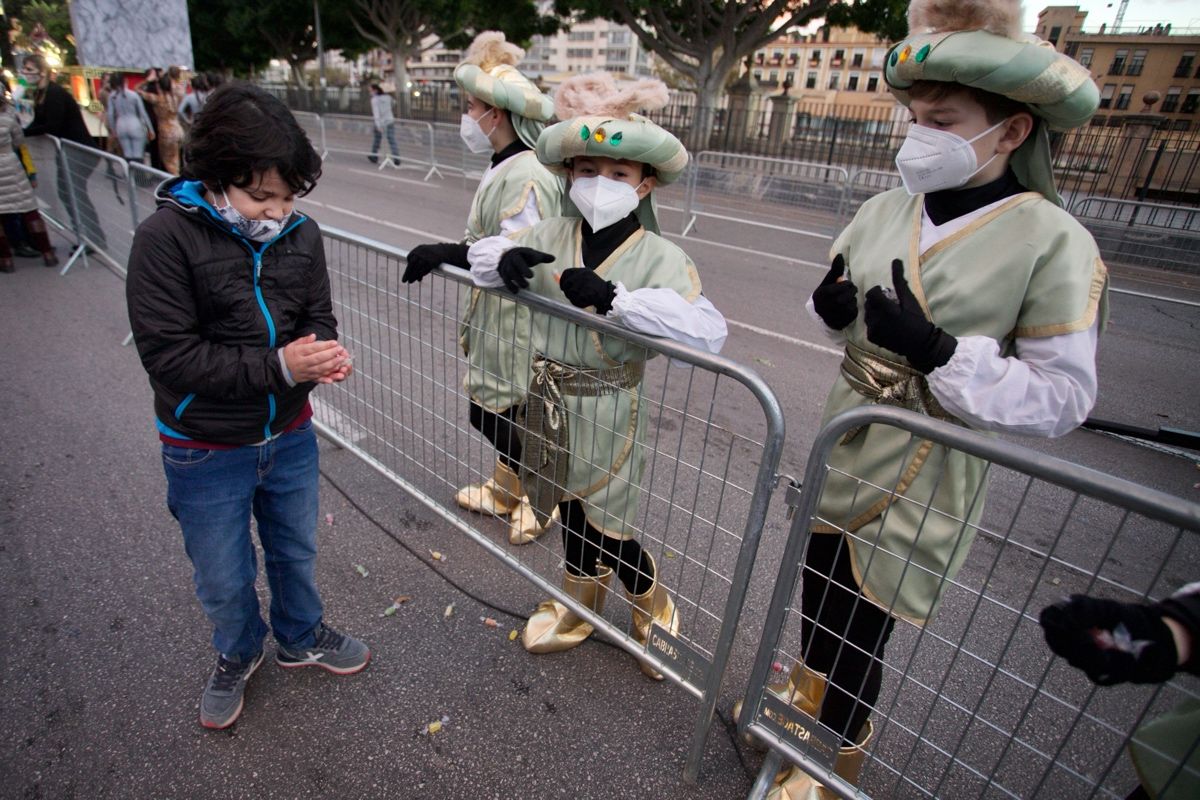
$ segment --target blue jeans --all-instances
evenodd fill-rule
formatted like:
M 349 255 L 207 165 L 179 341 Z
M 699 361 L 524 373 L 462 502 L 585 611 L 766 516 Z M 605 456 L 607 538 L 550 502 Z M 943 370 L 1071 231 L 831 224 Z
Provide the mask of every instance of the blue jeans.
M 168 485 L 168 508 L 181 525 L 186 551 L 193 565 L 197 597 L 214 628 L 212 645 L 229 660 L 248 661 L 261 652 L 267 629 L 262 619 L 255 587 L 257 562 L 250 529 L 250 515 L 253 511 L 264 552 L 264 566 L 271 594 L 270 611 L 271 629 L 277 641 L 292 649 L 312 646 L 323 611 L 315 580 L 316 536 L 318 509 L 318 448 L 310 421 L 299 428 L 264 445 L 225 450 L 191 449 L 162 444 L 162 457 Z
M 399 155 L 399 151 L 395 137 L 395 127 L 393 123 L 386 126 L 386 133 L 387 139 L 392 155 L 398 159 Z M 376 128 L 373 131 L 373 138 L 371 154 L 376 155 L 380 148 L 382 136 L 380 131 Z

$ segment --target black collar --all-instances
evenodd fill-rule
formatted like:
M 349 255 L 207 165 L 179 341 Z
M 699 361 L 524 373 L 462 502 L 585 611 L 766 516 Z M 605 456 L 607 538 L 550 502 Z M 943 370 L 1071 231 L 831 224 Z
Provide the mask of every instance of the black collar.
M 943 190 L 926 194 L 924 205 L 925 210 L 934 224 L 939 226 L 959 217 L 1006 198 L 1027 191 L 1010 167 L 999 179 L 980 186 L 954 190 Z
M 491 159 L 491 166 L 494 167 L 511 157 L 530 149 L 519 137 L 500 151 L 494 153 Z
M 586 268 L 594 270 L 641 227 L 635 212 L 631 212 L 628 216 L 599 231 L 593 231 L 586 220 L 582 220 L 582 259 Z

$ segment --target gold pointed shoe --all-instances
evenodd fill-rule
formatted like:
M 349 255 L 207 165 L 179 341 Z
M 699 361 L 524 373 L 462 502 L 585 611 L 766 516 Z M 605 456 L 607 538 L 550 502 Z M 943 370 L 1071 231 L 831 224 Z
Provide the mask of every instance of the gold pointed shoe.
M 785 683 L 769 684 L 768 690 L 812 718 L 817 718 L 826 690 L 827 676 L 809 668 L 802 662 L 798 661 L 793 667 Z M 749 746 L 760 751 L 765 751 L 765 747 L 754 737 L 743 735 L 743 741 Z M 743 705 L 741 700 L 737 700 L 733 707 L 733 720 L 736 725 L 739 720 Z
M 454 499 L 459 506 L 468 510 L 495 516 L 508 517 L 519 504 L 521 492 L 519 476 L 497 459 L 493 476 L 482 484 L 470 485 L 459 490 Z
M 633 620 L 632 637 L 645 648 L 649 640 L 653 624 L 657 623 L 674 635 L 678 634 L 680 625 L 678 612 L 667 591 L 658 580 L 656 561 L 647 553 L 653 570 L 654 580 L 652 587 L 641 595 L 628 595 L 633 605 L 631 612 Z M 638 660 L 639 667 L 644 674 L 654 680 L 663 680 L 664 676 L 642 661 Z
M 803 771 L 799 766 L 791 765 L 777 775 L 773 785 L 767 796 L 768 800 L 838 800 L 837 796 L 812 776 Z M 857 785 L 866 757 L 866 747 L 873 736 L 873 725 L 869 719 L 863 726 L 857 745 L 840 748 L 834 763 L 833 773 L 853 785 Z
M 517 546 L 528 544 L 536 540 L 559 519 L 559 512 L 556 507 L 550 519 L 545 527 L 541 526 L 538 522 L 534 511 L 527 497 L 522 497 L 517 507 L 512 513 L 510 519 L 509 538 L 510 544 Z
M 593 632 L 593 626 L 585 621 L 563 604 L 551 599 L 542 602 L 528 620 L 522 635 L 522 643 L 528 652 L 538 654 L 558 652 L 578 646 Z M 576 576 L 564 572 L 563 583 L 564 591 L 597 614 L 602 612 L 613 570 L 600 566 L 598 577 Z

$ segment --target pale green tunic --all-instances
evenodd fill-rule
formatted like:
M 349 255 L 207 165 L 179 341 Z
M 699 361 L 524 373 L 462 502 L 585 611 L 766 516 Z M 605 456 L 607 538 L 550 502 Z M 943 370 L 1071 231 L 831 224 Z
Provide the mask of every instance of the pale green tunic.
M 529 309 L 503 297 L 473 289 L 464 296 L 461 310 L 460 344 L 467 357 L 468 366 L 463 388 L 474 402 L 493 412 L 502 412 L 522 401 L 528 388 L 530 356 L 529 341 L 531 326 Z M 467 224 L 465 242 L 470 245 L 482 238 L 503 233 L 502 222 L 521 213 L 533 193 L 541 219 L 557 216 L 561 209 L 564 184 L 540 163 L 532 151 L 525 151 L 507 159 L 499 165 L 489 181 L 478 190 L 473 200 Z
M 1040 338 L 1087 330 L 1105 312 L 1107 273 L 1093 238 L 1066 212 L 1034 192 L 1016 196 L 920 254 L 919 244 L 924 196 L 911 197 L 901 188 L 869 199 L 832 247 L 832 253 L 845 255 L 848 275 L 859 288 L 859 304 L 870 286 L 892 286 L 891 262 L 903 259 L 908 283 L 930 319 L 954 336 L 986 336 L 1000 343 L 1002 354 L 1011 355 L 1015 338 Z M 896 616 L 922 624 L 932 617 L 950 580 L 954 579 L 969 550 L 983 508 L 985 465 L 983 461 L 884 426 L 874 424 L 831 451 L 829 477 L 812 530 L 817 533 L 849 532 L 855 574 L 866 596 Z M 829 394 L 823 422 L 850 408 L 870 403 L 839 374 Z M 851 343 L 895 362 L 903 358 L 868 342 L 862 312 L 844 332 Z M 907 500 L 892 501 L 890 486 Z
M 589 523 L 607 535 L 628 540 L 637 534 L 635 522 L 644 464 L 645 419 L 639 386 L 598 397 L 564 395 L 569 435 L 570 465 L 565 494 L 583 501 Z M 639 229 L 595 269 L 596 274 L 631 291 L 643 288 L 672 288 L 691 303 L 701 295 L 701 284 L 694 264 L 680 248 L 654 233 Z M 559 363 L 590 369 L 609 369 L 630 362 L 646 360 L 654 354 L 618 339 L 545 314 L 534 315 L 533 350 Z M 555 278 L 565 269 L 583 266 L 581 220 L 573 217 L 548 219 L 511 237 L 521 245 L 555 255 L 555 262 L 536 266 L 529 290 L 568 304 Z

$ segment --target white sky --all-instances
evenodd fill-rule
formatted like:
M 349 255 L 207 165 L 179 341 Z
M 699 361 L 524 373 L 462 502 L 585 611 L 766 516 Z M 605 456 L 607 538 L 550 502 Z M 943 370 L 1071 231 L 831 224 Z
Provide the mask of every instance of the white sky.
M 1155 23 L 1170 23 L 1175 27 L 1187 27 L 1200 28 L 1200 0 L 1131 0 L 1125 16 L 1123 27 L 1132 27 Z M 1042 0 L 1025 0 L 1025 30 L 1030 31 L 1035 30 L 1038 12 L 1049 5 L 1077 6 L 1088 12 L 1085 28 L 1088 32 L 1097 31 L 1101 23 L 1113 24 L 1119 5 L 1119 0 L 1080 0 L 1059 0 L 1053 3 Z

